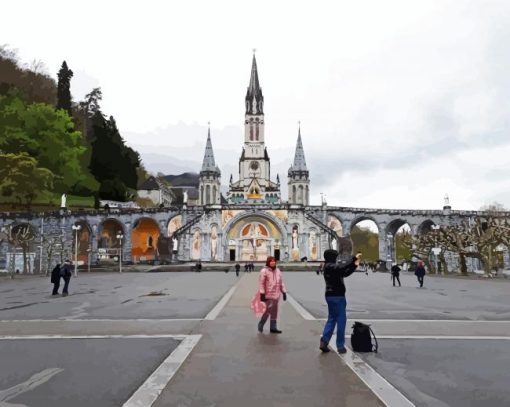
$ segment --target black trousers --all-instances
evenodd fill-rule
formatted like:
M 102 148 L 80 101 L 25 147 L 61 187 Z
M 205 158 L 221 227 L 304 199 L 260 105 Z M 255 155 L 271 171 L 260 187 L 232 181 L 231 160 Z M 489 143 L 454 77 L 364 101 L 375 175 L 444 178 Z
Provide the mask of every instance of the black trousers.
M 423 287 L 424 277 L 425 276 L 417 276 L 418 282 L 420 283 L 420 287 Z
M 53 290 L 52 295 L 57 295 L 58 293 L 58 292 L 60 285 L 60 278 L 58 282 L 53 283 Z
M 70 281 L 70 277 L 64 277 L 65 284 L 63 290 L 63 294 L 68 294 L 68 289 Z
M 401 285 L 401 281 L 400 283 L 399 275 L 393 275 L 392 278 L 393 282 L 393 286 L 395 286 L 395 280 L 397 280 L 400 287 Z

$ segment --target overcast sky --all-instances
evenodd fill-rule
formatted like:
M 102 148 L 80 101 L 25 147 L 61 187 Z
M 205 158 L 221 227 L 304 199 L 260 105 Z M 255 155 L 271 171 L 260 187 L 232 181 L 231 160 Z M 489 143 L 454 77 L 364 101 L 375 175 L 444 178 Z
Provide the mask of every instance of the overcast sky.
M 453 209 L 476 209 L 495 200 L 510 208 L 510 47 L 510 1 L 409 1 L 187 1 L 15 1 L 3 3 L 0 42 L 18 50 L 21 61 L 42 60 L 54 78 L 64 58 L 75 74 L 71 86 L 74 100 L 79 100 L 94 87 L 101 86 L 103 93 L 102 111 L 115 117 L 124 139 L 141 153 L 148 170 L 172 173 L 190 170 L 199 171 L 210 120 L 214 152 L 222 173 L 223 185 L 227 185 L 231 172 L 237 180 L 237 165 L 243 141 L 244 101 L 251 67 L 252 49 L 256 48 L 259 76 L 265 100 L 266 140 L 271 160 L 273 180 L 279 172 L 286 197 L 286 174 L 294 154 L 299 119 L 311 182 L 311 202 L 318 205 L 322 191 L 330 205 L 362 207 L 440 209 L 447 192 Z

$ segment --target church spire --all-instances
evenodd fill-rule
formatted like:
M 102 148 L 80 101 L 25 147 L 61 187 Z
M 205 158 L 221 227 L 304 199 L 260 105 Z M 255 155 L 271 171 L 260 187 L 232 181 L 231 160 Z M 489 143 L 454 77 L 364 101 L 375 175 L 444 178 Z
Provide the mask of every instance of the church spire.
M 254 50 L 251 73 L 250 82 L 248 87 L 246 96 L 245 100 L 246 104 L 246 114 L 263 114 L 263 98 L 262 91 L 260 87 L 259 82 L 257 66 L 255 55 L 255 50 Z
M 209 122 L 208 135 L 204 156 L 201 172 L 219 172 L 219 168 L 216 166 L 214 156 L 211 139 L 210 130 L 210 124 Z
M 305 157 L 302 142 L 300 130 L 300 121 L 299 123 L 298 136 L 296 148 L 295 153 L 294 162 L 292 166 L 292 170 L 295 171 L 307 171 L 307 169 Z

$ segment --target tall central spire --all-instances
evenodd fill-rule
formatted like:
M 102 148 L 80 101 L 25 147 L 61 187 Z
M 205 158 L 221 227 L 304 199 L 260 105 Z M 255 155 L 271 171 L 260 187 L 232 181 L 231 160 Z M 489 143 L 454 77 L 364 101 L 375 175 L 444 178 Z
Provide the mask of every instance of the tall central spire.
M 255 55 L 255 52 L 253 55 L 251 74 L 249 86 L 248 86 L 245 100 L 246 104 L 246 114 L 263 114 L 263 97 L 259 82 L 257 66 Z

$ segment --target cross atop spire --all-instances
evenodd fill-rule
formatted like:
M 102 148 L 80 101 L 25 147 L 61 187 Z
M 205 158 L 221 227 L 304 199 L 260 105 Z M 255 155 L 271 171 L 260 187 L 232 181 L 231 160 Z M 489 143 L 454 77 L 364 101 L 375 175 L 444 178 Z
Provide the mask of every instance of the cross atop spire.
M 250 81 L 247 92 L 245 100 L 246 104 L 246 114 L 263 114 L 263 97 L 259 82 L 257 66 L 255 54 L 255 50 L 254 48 Z

